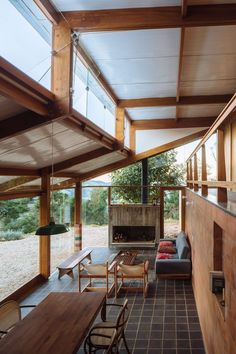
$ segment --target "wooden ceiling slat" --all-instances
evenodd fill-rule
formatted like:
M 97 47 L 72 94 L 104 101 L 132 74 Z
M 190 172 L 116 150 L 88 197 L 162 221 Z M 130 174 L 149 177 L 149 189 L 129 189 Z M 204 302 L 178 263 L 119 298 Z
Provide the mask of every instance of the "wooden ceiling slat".
M 63 12 L 63 15 L 70 24 L 72 28 L 81 32 L 115 31 L 136 30 L 145 29 L 166 28 L 195 27 L 204 26 L 231 25 L 236 23 L 236 4 L 226 4 L 222 5 L 204 5 L 188 6 L 188 11 L 186 16 L 182 17 L 182 6 L 175 6 L 143 8 L 112 9 L 89 11 L 83 11 Z
M 119 100 L 118 105 L 121 108 L 127 108 L 150 107 L 155 107 L 153 106 L 160 107 L 189 105 L 210 104 L 226 103 L 232 98 L 232 94 L 226 94 L 224 95 L 215 95 L 193 96 L 183 96 L 179 98 L 179 102 L 176 102 L 176 97 L 163 97 L 147 98 L 133 99 L 129 99 Z
M 163 129 L 188 128 L 199 127 L 210 127 L 214 122 L 216 118 L 217 117 L 195 117 L 193 118 L 178 118 L 178 120 L 174 119 L 162 119 L 138 120 L 132 121 L 132 126 L 137 130 L 142 130 Z

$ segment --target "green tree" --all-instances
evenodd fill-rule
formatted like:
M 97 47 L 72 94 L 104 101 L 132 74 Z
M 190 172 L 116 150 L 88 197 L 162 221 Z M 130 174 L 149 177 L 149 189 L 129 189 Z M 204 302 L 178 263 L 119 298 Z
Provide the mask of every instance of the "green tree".
M 157 155 L 148 159 L 148 184 L 154 188 L 149 188 L 149 201 L 159 198 L 159 190 L 154 187 L 162 185 L 163 186 L 168 186 L 181 185 L 183 182 L 183 166 L 177 164 L 176 157 L 176 151 L 172 150 L 167 152 Z M 112 188 L 112 196 L 113 200 L 119 201 L 121 203 L 125 202 L 132 203 L 136 203 L 141 201 L 141 188 L 136 187 L 136 188 L 131 187 L 133 185 L 141 186 L 141 176 L 142 170 L 141 163 L 137 163 L 116 171 L 112 173 L 112 184 L 121 186 L 124 185 L 130 185 L 130 187 L 127 187 Z
M 99 188 L 94 188 L 91 193 L 90 198 L 90 199 L 83 202 L 83 220 L 84 220 L 86 224 L 90 224 L 103 225 L 108 223 L 108 218 L 107 197 L 107 189 Z

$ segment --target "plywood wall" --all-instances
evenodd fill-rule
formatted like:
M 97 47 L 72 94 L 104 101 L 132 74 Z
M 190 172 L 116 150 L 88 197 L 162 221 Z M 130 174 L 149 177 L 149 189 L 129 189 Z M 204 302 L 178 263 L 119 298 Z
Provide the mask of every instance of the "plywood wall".
M 209 354 L 236 354 L 236 218 L 225 212 L 198 195 L 187 189 L 186 224 L 186 229 L 191 245 L 192 251 L 193 273 L 192 279 L 194 290 L 206 351 Z M 214 222 L 222 229 L 223 235 L 223 252 L 222 250 L 223 262 L 222 264 L 225 277 L 226 285 L 225 293 L 226 301 L 225 313 L 223 313 L 215 295 L 211 293 L 209 286 L 209 273 L 214 267 L 213 247 L 214 227 Z

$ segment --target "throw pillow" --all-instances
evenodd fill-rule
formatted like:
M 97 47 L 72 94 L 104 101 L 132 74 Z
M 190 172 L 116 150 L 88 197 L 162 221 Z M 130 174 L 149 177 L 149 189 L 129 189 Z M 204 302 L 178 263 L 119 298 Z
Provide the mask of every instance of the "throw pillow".
M 165 253 L 174 254 L 176 253 L 176 249 L 175 247 L 167 246 L 160 246 L 159 245 L 158 250 L 160 253 Z
M 158 253 L 156 258 L 159 259 L 169 259 L 173 257 L 169 254 L 167 253 Z
M 171 241 L 160 241 L 159 245 L 162 246 L 173 246 L 173 242 Z

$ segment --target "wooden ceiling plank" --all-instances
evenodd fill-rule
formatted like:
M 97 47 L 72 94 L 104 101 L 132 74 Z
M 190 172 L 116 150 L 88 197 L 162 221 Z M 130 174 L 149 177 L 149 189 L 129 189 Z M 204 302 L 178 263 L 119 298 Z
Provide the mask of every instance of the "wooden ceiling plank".
M 131 156 L 121 161 L 110 164 L 100 168 L 94 170 L 87 173 L 81 174 L 78 177 L 81 181 L 93 178 L 113 171 L 122 168 L 146 158 L 168 151 L 175 148 L 193 141 L 199 139 L 205 134 L 206 130 L 204 130 L 190 135 L 186 137 L 171 142 L 158 147 L 136 155 L 132 154 Z
M 180 45 L 179 54 L 179 59 L 178 72 L 177 85 L 176 102 L 178 103 L 180 99 L 180 96 L 181 78 L 183 66 L 183 58 L 184 46 L 185 28 L 182 28 L 181 31 Z M 178 116 L 177 117 L 178 119 Z
M 39 178 L 40 177 L 33 177 L 26 176 L 22 177 L 15 178 L 0 184 L 0 192 L 5 192 L 11 190 L 20 186 L 26 183 L 30 182 Z
M 179 102 L 176 102 L 176 97 L 162 97 L 150 98 L 130 99 L 118 100 L 118 106 L 121 108 L 129 108 L 148 107 L 152 107 L 156 106 L 157 107 L 180 106 L 188 105 L 209 104 L 215 104 L 226 103 L 232 98 L 232 94 L 227 94 L 223 95 L 217 95 L 187 96 L 183 96 L 179 98 Z
M 171 28 L 209 26 L 215 26 L 232 25 L 236 24 L 236 4 L 225 4 L 223 5 L 202 5 L 188 6 L 187 16 L 182 17 L 182 6 L 176 6 L 141 8 L 112 9 L 89 11 L 63 12 L 63 15 L 70 24 L 73 29 L 83 32 L 114 31 L 137 30 L 144 29 L 167 28 Z
M 178 120 L 174 119 L 159 119 L 135 120 L 132 122 L 132 126 L 137 130 L 143 130 L 164 129 L 186 128 L 201 127 L 210 127 L 214 122 L 216 118 L 217 117 L 195 117 L 193 118 L 179 118 Z
M 59 23 L 60 18 L 60 14 L 57 11 L 53 5 L 50 1 L 51 0 L 34 0 L 34 1 L 36 4 L 47 18 L 47 19 L 55 25 Z

